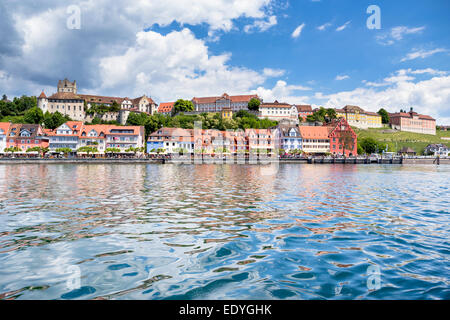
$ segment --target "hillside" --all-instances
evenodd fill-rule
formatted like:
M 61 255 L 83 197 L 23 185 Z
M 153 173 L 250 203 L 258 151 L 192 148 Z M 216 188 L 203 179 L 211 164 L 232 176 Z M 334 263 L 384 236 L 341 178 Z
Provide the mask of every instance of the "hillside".
M 446 137 L 450 138 L 450 131 L 437 131 L 436 136 L 416 133 L 395 131 L 387 127 L 382 128 L 365 130 L 361 129 L 353 128 L 358 137 L 359 141 L 365 138 L 370 137 L 374 139 L 378 142 L 384 143 L 389 145 L 389 151 L 393 151 L 395 152 L 405 147 L 410 147 L 416 151 L 418 155 L 422 154 L 426 146 L 430 144 L 444 144 L 450 147 L 450 140 L 443 140 L 442 137 Z

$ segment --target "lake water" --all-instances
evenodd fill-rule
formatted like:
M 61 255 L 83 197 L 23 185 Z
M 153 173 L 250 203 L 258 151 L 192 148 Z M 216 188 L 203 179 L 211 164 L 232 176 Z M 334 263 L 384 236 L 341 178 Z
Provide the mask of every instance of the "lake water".
M 281 164 L 278 169 L 246 165 L 107 165 L 31 164 L 27 165 L 0 165 L 0 298 L 5 299 L 359 299 L 450 299 L 450 166 L 336 165 Z

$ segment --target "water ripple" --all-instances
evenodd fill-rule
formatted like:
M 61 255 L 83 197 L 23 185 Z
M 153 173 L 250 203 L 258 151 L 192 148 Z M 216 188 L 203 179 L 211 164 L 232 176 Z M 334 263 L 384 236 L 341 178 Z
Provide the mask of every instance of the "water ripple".
M 0 299 L 450 299 L 449 242 L 450 167 L 429 166 L 280 165 L 276 176 L 265 174 L 259 166 L 199 165 L 4 165 L 0 166 Z M 67 284 L 73 275 L 67 270 L 79 270 L 80 285 L 77 290 Z M 372 288 L 370 284 L 374 276 L 379 277 L 380 287 Z

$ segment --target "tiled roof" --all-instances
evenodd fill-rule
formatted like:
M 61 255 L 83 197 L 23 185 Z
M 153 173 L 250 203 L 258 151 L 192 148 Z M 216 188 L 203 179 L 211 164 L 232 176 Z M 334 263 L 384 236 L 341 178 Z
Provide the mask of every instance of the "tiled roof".
M 419 119 L 428 120 L 436 120 L 430 116 L 426 115 L 419 114 L 415 112 L 409 113 L 399 112 L 397 113 L 392 113 L 388 115 L 392 118 L 395 117 L 413 118 L 411 117 L 416 116 L 420 117 L 419 118 Z
M 13 131 L 16 134 L 12 137 L 14 138 L 22 138 L 33 139 L 42 134 L 43 132 L 42 127 L 38 124 L 11 124 L 9 132 L 9 137 Z M 25 130 L 30 132 L 30 137 L 20 137 L 20 133 L 24 131 Z
M 296 105 L 298 112 L 312 112 L 312 106 L 310 105 Z
M 39 97 L 39 99 L 43 99 L 47 98 L 47 97 L 44 92 L 45 91 L 42 91 Z
M 124 98 L 116 97 L 99 96 L 95 95 L 88 95 L 81 94 L 77 95 L 79 96 L 83 99 L 88 103 L 93 102 L 91 103 L 104 104 L 112 104 L 114 101 L 120 105 L 123 104 L 121 103 L 125 100 Z
M 148 100 L 151 104 L 155 104 L 155 103 L 150 97 L 144 96 L 142 96 L 131 100 L 133 104 L 134 106 L 135 104 L 135 106 L 139 104 L 140 102 L 144 97 L 148 99 Z
M 330 130 L 329 131 L 330 127 L 326 127 L 322 126 L 323 127 L 317 126 L 301 126 L 299 127 L 300 133 L 303 139 L 328 139 Z
M 280 103 L 277 101 L 276 101 L 272 103 L 263 103 L 258 107 L 261 108 L 291 108 L 292 106 L 290 104 L 286 103 Z
M 7 135 L 9 134 L 9 130 L 11 125 L 11 123 L 7 122 L 0 122 L 0 129 L 1 129 L 0 131 L 3 131 L 3 134 Z
M 229 100 L 230 98 L 231 102 L 237 103 L 235 102 L 246 102 L 248 103 L 252 98 L 261 99 L 256 95 L 244 95 L 230 96 L 226 93 L 219 97 L 195 97 L 191 100 L 195 103 L 200 104 L 215 103 L 215 102 L 224 98 Z
M 159 107 L 158 108 L 158 113 L 168 113 L 172 111 L 175 102 L 170 102 L 166 103 L 160 103 Z
M 48 99 L 53 100 L 82 100 L 83 98 L 79 95 L 75 95 L 74 93 L 70 92 L 58 92 L 48 97 Z

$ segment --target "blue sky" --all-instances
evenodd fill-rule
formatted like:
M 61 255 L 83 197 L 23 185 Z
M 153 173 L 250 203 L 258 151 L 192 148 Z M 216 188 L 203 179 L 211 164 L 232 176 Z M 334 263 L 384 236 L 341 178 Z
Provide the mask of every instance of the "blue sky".
M 37 95 L 43 88 L 47 94 L 53 93 L 58 79 L 66 77 L 77 81 L 81 92 L 108 95 L 134 97 L 145 93 L 160 102 L 206 95 L 258 93 L 266 101 L 274 100 L 337 107 L 354 104 L 375 112 L 382 106 L 391 111 L 413 107 L 416 111 L 437 117 L 439 123 L 450 124 L 450 62 L 449 23 L 450 2 L 445 0 L 421 1 L 408 1 L 290 0 L 195 0 L 142 1 L 136 2 L 75 0 L 71 3 L 80 9 L 80 29 L 67 29 L 68 5 L 56 0 L 44 0 L 38 4 L 30 0 L 19 1 L 5 0 L 0 5 L 0 33 L 2 40 L 0 47 L 0 91 L 12 96 L 24 94 Z M 369 30 L 365 24 L 369 16 L 366 12 L 369 5 L 378 5 L 381 11 L 381 30 Z M 300 26 L 301 31 L 293 36 L 294 31 Z

